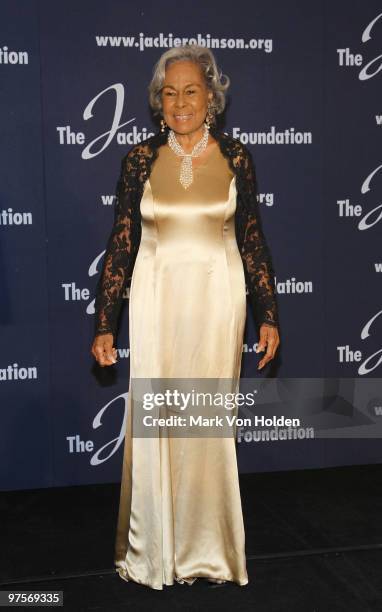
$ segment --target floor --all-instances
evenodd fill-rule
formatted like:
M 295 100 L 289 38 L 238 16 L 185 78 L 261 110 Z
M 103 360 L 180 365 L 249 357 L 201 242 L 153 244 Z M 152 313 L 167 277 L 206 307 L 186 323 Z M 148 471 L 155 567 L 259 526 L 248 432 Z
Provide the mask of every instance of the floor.
M 122 580 L 113 569 L 113 549 L 116 515 L 119 498 L 119 484 L 112 484 L 5 492 L 0 493 L 1 542 L 0 573 L 0 590 L 63 590 L 64 610 L 109 612 L 129 609 L 161 611 L 165 609 L 190 611 L 228 609 L 262 612 L 382 612 L 382 464 L 324 469 L 239 475 L 245 525 L 249 584 L 243 587 L 234 584 L 214 585 L 198 579 L 192 586 L 175 584 L 160 591 Z

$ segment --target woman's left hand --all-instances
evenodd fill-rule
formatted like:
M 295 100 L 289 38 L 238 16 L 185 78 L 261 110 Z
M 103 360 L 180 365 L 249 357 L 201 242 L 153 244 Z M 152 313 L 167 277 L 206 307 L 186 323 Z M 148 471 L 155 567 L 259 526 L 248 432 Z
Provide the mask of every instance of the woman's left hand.
M 258 365 L 258 369 L 260 369 L 267 363 L 274 358 L 277 349 L 280 343 L 278 328 L 273 326 L 268 325 L 264 322 L 260 327 L 260 337 L 256 351 L 257 352 L 264 351 L 266 348 L 266 354 L 263 356 Z

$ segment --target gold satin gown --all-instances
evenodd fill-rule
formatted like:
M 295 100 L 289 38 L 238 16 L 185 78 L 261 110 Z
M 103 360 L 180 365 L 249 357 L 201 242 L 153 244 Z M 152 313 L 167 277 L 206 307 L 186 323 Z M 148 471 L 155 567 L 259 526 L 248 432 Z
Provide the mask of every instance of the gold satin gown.
M 193 182 L 186 191 L 179 181 L 181 159 L 166 145 L 160 147 L 149 178 L 146 182 L 141 202 L 142 234 L 131 282 L 129 299 L 130 377 L 143 378 L 202 377 L 239 379 L 246 314 L 246 296 L 244 270 L 235 235 L 234 218 L 236 203 L 235 178 L 217 144 L 204 163 L 193 168 Z M 207 438 L 133 437 L 131 431 L 133 404 L 129 395 L 119 510 L 115 547 L 115 567 L 121 578 L 159 589 L 176 582 L 192 584 L 199 577 L 213 581 L 232 581 L 240 585 L 248 584 L 245 551 L 245 538 L 234 437 Z

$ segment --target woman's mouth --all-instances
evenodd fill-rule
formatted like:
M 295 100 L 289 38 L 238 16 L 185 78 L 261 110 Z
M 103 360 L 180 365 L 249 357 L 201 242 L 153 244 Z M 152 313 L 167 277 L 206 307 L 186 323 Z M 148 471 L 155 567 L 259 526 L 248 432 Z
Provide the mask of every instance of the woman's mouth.
M 192 114 L 176 114 L 174 116 L 177 121 L 181 121 L 182 122 L 187 121 L 190 117 L 191 119 Z

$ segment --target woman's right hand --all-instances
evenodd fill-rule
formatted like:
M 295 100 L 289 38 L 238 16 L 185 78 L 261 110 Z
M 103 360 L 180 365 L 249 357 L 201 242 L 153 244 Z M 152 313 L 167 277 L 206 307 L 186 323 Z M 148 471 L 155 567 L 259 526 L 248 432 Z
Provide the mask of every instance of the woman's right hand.
M 113 336 L 112 332 L 107 334 L 102 334 L 95 337 L 91 350 L 91 352 L 101 367 L 112 365 L 117 362 L 117 350 L 113 346 Z

